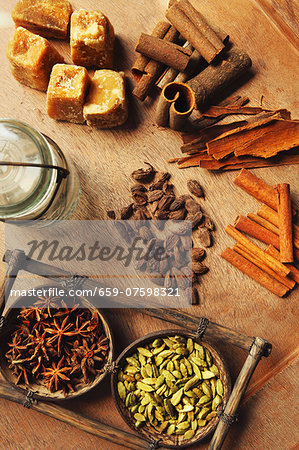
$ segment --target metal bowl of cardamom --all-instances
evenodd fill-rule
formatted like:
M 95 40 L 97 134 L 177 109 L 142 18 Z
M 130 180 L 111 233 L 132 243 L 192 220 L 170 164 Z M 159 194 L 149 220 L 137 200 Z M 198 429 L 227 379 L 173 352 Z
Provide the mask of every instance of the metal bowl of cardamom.
M 112 362 L 114 346 L 111 328 L 102 312 L 94 307 L 83 297 L 70 297 L 67 293 L 61 296 L 56 292 L 62 292 L 61 286 L 50 285 L 34 288 L 37 295 L 21 296 L 4 312 L 5 324 L 2 330 L 0 340 L 0 371 L 6 380 L 12 385 L 23 392 L 26 397 L 30 391 L 36 399 L 55 401 L 73 398 L 86 393 L 99 384 L 108 373 L 107 369 Z
M 230 377 L 225 363 L 216 349 L 209 343 L 198 339 L 193 333 L 175 329 L 155 332 L 135 341 L 124 350 L 116 361 L 117 371 L 112 375 L 111 384 L 113 397 L 119 412 L 128 425 L 135 431 L 143 435 L 148 441 L 153 442 L 159 441 L 159 446 L 169 448 L 183 448 L 194 444 L 208 437 L 215 429 L 219 420 L 219 412 L 226 406 L 231 390 Z

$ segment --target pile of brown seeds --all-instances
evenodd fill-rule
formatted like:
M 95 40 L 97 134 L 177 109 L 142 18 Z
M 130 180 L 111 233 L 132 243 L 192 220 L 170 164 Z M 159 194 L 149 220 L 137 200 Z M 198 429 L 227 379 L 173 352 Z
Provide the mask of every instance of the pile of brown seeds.
M 110 219 L 124 220 L 123 225 L 117 221 L 117 226 L 121 235 L 128 241 L 135 233 L 126 220 L 138 220 L 142 221 L 155 220 L 155 225 L 159 229 L 164 226 L 164 221 L 169 220 L 180 221 L 184 220 L 191 221 L 192 225 L 192 304 L 199 304 L 199 296 L 197 287 L 203 274 L 207 273 L 209 269 L 202 262 L 206 255 L 205 249 L 213 245 L 212 233 L 215 228 L 212 219 L 203 212 L 201 206 L 194 197 L 204 199 L 204 192 L 197 180 L 188 180 L 187 185 L 190 194 L 176 196 L 174 185 L 170 183 L 171 175 L 167 172 L 157 172 L 151 164 L 145 163 L 149 167 L 136 170 L 131 174 L 136 183 L 131 187 L 132 203 L 122 208 L 118 215 L 112 209 L 106 212 Z M 186 227 L 178 233 L 176 228 L 170 242 L 165 243 L 168 252 L 172 252 L 171 256 L 173 264 L 161 262 L 160 264 L 152 263 L 150 267 L 143 262 L 138 265 L 137 269 L 157 274 L 157 284 L 162 282 L 158 275 L 164 275 L 164 287 L 173 287 L 179 284 L 182 289 L 185 269 L 184 247 L 184 233 L 191 229 L 186 222 Z M 142 225 L 139 230 L 139 236 L 150 241 L 155 239 L 150 229 Z M 156 245 L 160 241 L 156 239 Z

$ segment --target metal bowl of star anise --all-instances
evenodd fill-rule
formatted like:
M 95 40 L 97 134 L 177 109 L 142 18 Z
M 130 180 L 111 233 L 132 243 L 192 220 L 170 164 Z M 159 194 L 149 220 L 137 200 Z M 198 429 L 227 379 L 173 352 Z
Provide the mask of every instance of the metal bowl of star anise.
M 29 304 L 24 297 L 17 299 L 13 306 L 4 314 L 5 324 L 1 334 L 0 345 L 0 371 L 7 381 L 26 394 L 31 391 L 35 398 L 52 401 L 73 398 L 85 393 L 100 383 L 108 372 L 113 360 L 113 340 L 110 327 L 102 312 L 94 307 L 85 299 L 81 297 L 64 297 L 52 296 L 48 294 L 54 286 L 43 286 L 35 289 L 42 291 L 42 295 L 31 299 Z

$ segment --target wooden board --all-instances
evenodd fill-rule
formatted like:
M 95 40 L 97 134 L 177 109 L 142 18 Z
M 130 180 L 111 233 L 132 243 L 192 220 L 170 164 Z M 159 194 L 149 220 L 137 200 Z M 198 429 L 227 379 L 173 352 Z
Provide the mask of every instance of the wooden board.
M 188 311 L 199 316 L 204 315 L 213 320 L 251 335 L 259 335 L 273 343 L 274 349 L 271 357 L 261 362 L 253 378 L 250 388 L 255 395 L 243 414 L 245 419 L 235 426 L 236 434 L 230 448 L 269 448 L 270 438 L 283 444 L 280 448 L 291 448 L 295 441 L 290 428 L 289 447 L 283 435 L 284 427 L 275 427 L 275 407 L 263 428 L 259 427 L 256 443 L 251 442 L 250 433 L 240 433 L 245 425 L 263 413 L 269 404 L 259 392 L 261 386 L 267 392 L 269 381 L 292 362 L 296 353 L 296 338 L 298 334 L 295 317 L 297 312 L 298 289 L 285 300 L 275 297 L 236 271 L 219 257 L 222 250 L 233 242 L 224 232 L 224 227 L 240 213 L 256 212 L 260 205 L 232 183 L 234 173 L 214 174 L 196 168 L 181 170 L 167 164 L 166 160 L 180 155 L 180 139 L 178 133 L 158 128 L 153 122 L 155 97 L 141 104 L 135 99 L 130 100 L 131 116 L 126 126 L 119 130 L 97 131 L 85 126 L 54 122 L 45 114 L 45 95 L 17 83 L 11 76 L 5 54 L 7 42 L 13 31 L 13 24 L 8 20 L 14 1 L 0 5 L 0 44 L 1 66 L 0 116 L 23 120 L 53 138 L 61 147 L 65 154 L 75 162 L 82 180 L 83 195 L 73 219 L 104 219 L 106 210 L 123 206 L 129 198 L 130 172 L 149 160 L 157 169 L 170 171 L 178 193 L 186 193 L 187 178 L 197 178 L 206 190 L 206 200 L 202 202 L 203 209 L 216 220 L 215 246 L 208 253 L 207 264 L 211 270 L 202 280 L 200 305 Z M 206 16 L 229 32 L 232 41 L 247 51 L 253 60 L 252 76 L 236 92 L 250 97 L 252 106 L 258 106 L 263 96 L 263 106 L 267 108 L 285 107 L 291 110 L 294 118 L 298 118 L 299 109 L 296 100 L 296 73 L 298 59 L 293 38 L 295 3 L 290 1 L 241 0 L 193 0 Z M 63 438 L 65 448 L 118 448 L 86 434 L 0 400 L 0 414 L 4 419 L 0 445 L 12 448 L 37 448 L 60 447 Z M 102 0 L 100 5 L 94 0 L 72 0 L 74 10 L 82 7 L 89 9 L 99 8 L 110 17 L 117 34 L 116 69 L 125 71 L 128 76 L 128 90 L 134 85 L 129 69 L 135 58 L 133 50 L 140 31 L 150 32 L 157 21 L 162 19 L 168 2 L 164 0 L 140 1 L 137 8 L 134 0 Z M 118 342 L 118 352 L 133 340 L 149 332 L 170 327 L 165 323 L 125 311 L 108 311 Z M 91 394 L 81 399 L 67 402 L 67 406 L 90 416 L 126 429 L 113 404 L 107 381 Z M 298 166 L 272 168 L 252 171 L 269 183 L 291 182 L 293 200 L 299 204 Z M 234 379 L 245 359 L 244 353 L 219 343 L 227 360 Z M 63 42 L 54 43 L 70 63 L 69 45 Z M 286 409 L 292 410 L 292 400 L 285 399 Z M 276 396 L 275 387 L 267 395 Z M 279 419 L 288 422 L 287 415 Z M 0 254 L 5 249 L 2 242 Z M 262 399 L 255 404 L 256 397 Z

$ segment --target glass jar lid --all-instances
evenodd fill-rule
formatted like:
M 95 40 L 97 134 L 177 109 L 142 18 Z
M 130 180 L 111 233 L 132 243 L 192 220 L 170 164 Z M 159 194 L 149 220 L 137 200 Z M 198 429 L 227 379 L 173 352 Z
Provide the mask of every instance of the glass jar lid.
M 49 164 L 53 164 L 50 151 L 47 143 L 43 136 L 35 130 L 26 124 L 12 119 L 0 119 L 0 214 L 9 217 L 16 216 L 32 206 L 32 202 L 36 203 L 40 200 L 47 190 L 53 176 L 53 170 L 48 168 L 6 165 L 4 163 Z

